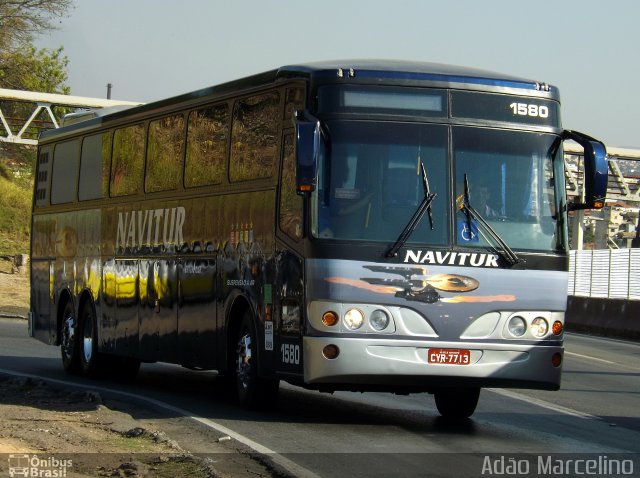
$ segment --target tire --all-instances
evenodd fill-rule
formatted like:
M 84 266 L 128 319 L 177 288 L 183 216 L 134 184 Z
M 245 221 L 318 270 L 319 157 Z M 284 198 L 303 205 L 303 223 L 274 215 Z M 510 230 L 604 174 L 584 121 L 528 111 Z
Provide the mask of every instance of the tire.
M 73 304 L 71 300 L 68 299 L 63 310 L 62 319 L 60 330 L 60 345 L 63 368 L 67 373 L 74 374 L 80 372 L 80 351 L 78 327 L 78 321 L 75 315 Z
M 90 377 L 95 377 L 99 375 L 100 369 L 100 355 L 97 348 L 97 324 L 92 305 L 88 302 L 83 308 L 80 317 L 80 336 L 79 334 L 80 363 L 81 369 L 83 374 Z
M 463 419 L 469 418 L 475 412 L 479 398 L 480 392 L 480 388 L 447 388 L 435 392 L 434 396 L 437 408 L 441 415 L 446 418 Z
M 235 367 L 234 372 L 237 397 L 239 403 L 248 408 L 261 408 L 276 402 L 279 386 L 279 380 L 259 378 L 258 373 L 258 362 L 259 354 L 257 348 L 258 342 L 254 324 L 250 312 L 245 312 L 236 336 L 235 345 Z

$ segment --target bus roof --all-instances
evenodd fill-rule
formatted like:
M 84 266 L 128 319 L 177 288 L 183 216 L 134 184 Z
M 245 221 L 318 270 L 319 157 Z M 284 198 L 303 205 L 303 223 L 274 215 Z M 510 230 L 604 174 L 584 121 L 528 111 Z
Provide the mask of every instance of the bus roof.
M 438 63 L 392 60 L 343 60 L 315 62 L 289 65 L 254 75 L 198 90 L 170 98 L 130 108 L 72 124 L 58 129 L 43 132 L 40 137 L 41 141 L 96 126 L 125 117 L 134 117 L 139 115 L 141 120 L 155 110 L 160 112 L 177 104 L 201 101 L 203 98 L 221 96 L 237 91 L 272 84 L 281 80 L 304 78 L 316 82 L 337 82 L 353 80 L 379 82 L 380 78 L 386 80 L 390 83 L 424 85 L 453 88 L 473 87 L 490 91 L 514 93 L 526 91 L 534 92 L 552 99 L 559 100 L 559 93 L 556 87 L 550 86 L 545 83 L 479 69 Z

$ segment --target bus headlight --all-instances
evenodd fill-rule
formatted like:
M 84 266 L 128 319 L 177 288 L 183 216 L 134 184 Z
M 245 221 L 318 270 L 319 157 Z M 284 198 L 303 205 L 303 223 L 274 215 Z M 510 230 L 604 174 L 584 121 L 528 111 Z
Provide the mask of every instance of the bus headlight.
M 364 316 L 363 312 L 358 309 L 353 308 L 347 311 L 344 317 L 344 320 L 346 327 L 352 330 L 357 330 L 363 325 L 364 321 Z
M 509 319 L 508 325 L 508 329 L 511 334 L 516 337 L 521 337 L 526 331 L 527 326 L 525 319 L 519 316 L 514 316 Z
M 389 326 L 390 319 L 388 315 L 385 311 L 380 309 L 375 309 L 377 310 L 373 311 L 369 319 L 369 322 L 372 328 L 378 331 L 381 331 L 387 328 L 388 324 Z
M 549 329 L 548 321 L 541 317 L 537 317 L 532 320 L 531 326 L 531 332 L 534 337 L 540 338 L 544 337 L 547 333 Z

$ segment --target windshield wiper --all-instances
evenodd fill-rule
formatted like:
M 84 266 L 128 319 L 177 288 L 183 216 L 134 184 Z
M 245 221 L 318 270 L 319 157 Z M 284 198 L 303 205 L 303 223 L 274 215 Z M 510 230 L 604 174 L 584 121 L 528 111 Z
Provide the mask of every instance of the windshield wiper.
M 492 241 L 500 246 L 501 250 L 494 247 L 495 250 L 500 253 L 504 260 L 512 266 L 522 262 L 522 261 L 516 254 L 499 235 L 470 203 L 468 178 L 466 172 L 464 175 L 464 193 L 463 198 L 458 198 L 457 205 L 460 210 L 465 214 L 469 229 L 471 230 L 471 218 L 475 219 L 480 226 L 484 229 L 484 233 L 479 231 L 488 242 Z
M 395 257 L 400 249 L 406 242 L 417 226 L 426 211 L 428 214 L 431 231 L 434 228 L 431 204 L 437 194 L 430 192 L 429 184 L 424 163 L 420 159 L 420 165 L 422 173 L 422 179 L 424 191 L 424 197 L 421 203 L 404 229 L 394 244 L 386 254 L 387 258 Z

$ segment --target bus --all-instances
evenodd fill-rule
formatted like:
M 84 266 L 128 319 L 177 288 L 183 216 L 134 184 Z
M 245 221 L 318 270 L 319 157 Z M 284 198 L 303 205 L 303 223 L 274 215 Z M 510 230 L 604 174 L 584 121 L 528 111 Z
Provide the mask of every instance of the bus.
M 417 62 L 363 60 L 292 65 L 165 100 L 113 112 L 101 111 L 40 135 L 32 215 L 30 336 L 60 348 L 63 368 L 70 373 L 134 376 L 142 362 L 168 362 L 194 369 L 215 370 L 232 386 L 240 403 L 252 407 L 275 402 L 280 381 L 323 392 L 348 391 L 433 394 L 440 415 L 467 418 L 474 412 L 483 386 L 555 390 L 560 387 L 567 288 L 568 248 L 567 218 L 569 210 L 603 207 L 607 176 L 606 149 L 599 140 L 561 127 L 558 89 L 548 84 L 475 69 Z M 581 201 L 567 203 L 562 143 L 569 139 L 584 147 L 585 176 Z

